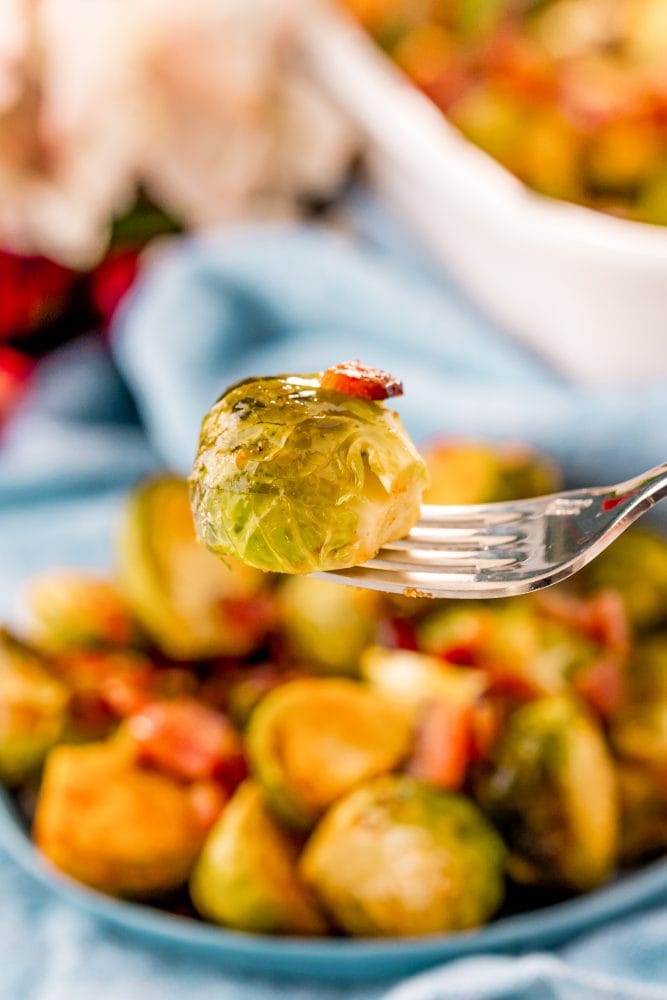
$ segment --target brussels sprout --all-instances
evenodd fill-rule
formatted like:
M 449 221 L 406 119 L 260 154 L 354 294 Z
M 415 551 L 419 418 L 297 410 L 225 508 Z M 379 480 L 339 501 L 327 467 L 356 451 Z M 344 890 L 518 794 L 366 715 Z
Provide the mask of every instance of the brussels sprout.
M 667 776 L 667 698 L 652 704 L 640 705 L 631 705 L 617 717 L 611 730 L 612 741 L 616 750 L 623 756 L 642 763 L 646 766 L 664 772 Z
M 138 639 L 137 628 L 126 604 L 115 585 L 109 581 L 71 572 L 45 574 L 32 581 L 27 591 L 27 602 L 35 623 L 35 639 L 40 646 L 54 652 L 75 648 L 124 647 L 131 645 Z
M 557 467 L 551 460 L 526 447 L 514 446 L 496 446 L 444 440 L 440 442 L 436 441 L 422 451 L 431 481 L 424 494 L 424 502 L 438 504 L 467 504 L 511 500 L 551 493 L 559 488 L 561 480 Z
M 599 653 L 596 645 L 570 627 L 541 616 L 531 598 L 518 598 L 490 609 L 463 610 L 455 606 L 445 606 L 426 617 L 417 630 L 418 645 L 425 651 L 487 669 L 496 686 L 527 695 L 558 693 L 565 690 L 578 670 L 595 660 Z
M 609 875 L 616 861 L 618 840 L 618 804 L 614 770 L 602 733 L 595 722 L 574 701 L 562 696 L 541 699 L 520 708 L 513 714 L 496 750 L 490 771 L 479 780 L 478 793 L 482 806 L 499 825 L 514 853 L 510 869 L 517 880 L 564 886 L 583 891 L 593 887 Z
M 641 640 L 632 652 L 626 669 L 626 681 L 628 698 L 634 704 L 650 704 L 662 700 L 667 701 L 667 634 L 656 634 Z
M 641 765 L 628 761 L 619 763 L 618 772 L 621 811 L 621 858 L 627 864 L 635 863 L 650 854 L 667 848 L 667 772 L 662 777 Z
M 357 788 L 331 808 L 310 838 L 301 860 L 301 872 L 307 883 L 311 885 L 336 924 L 350 933 L 361 936 L 382 935 L 409 936 L 472 928 L 484 923 L 495 911 L 503 898 L 503 865 L 505 852 L 501 840 L 473 802 L 458 794 L 437 791 L 409 776 L 383 776 Z
M 357 674 L 359 658 L 363 650 L 374 638 L 377 628 L 377 614 L 379 595 L 375 592 L 348 587 L 306 577 L 293 576 L 287 579 L 281 590 L 282 625 L 289 647 L 300 663 L 330 673 Z
M 390 771 L 407 755 L 411 743 L 412 727 L 408 712 L 364 685 L 340 678 L 304 678 L 284 684 L 266 696 L 255 711 L 250 722 L 247 745 L 251 769 L 261 786 L 273 811 L 287 824 L 299 828 L 309 828 L 330 804 L 351 788 L 370 777 Z
M 237 790 L 210 833 L 190 879 L 191 897 L 197 909 L 204 917 L 240 930 L 268 933 L 321 934 L 326 931 L 326 924 L 310 891 L 301 881 L 297 871 L 297 849 L 287 834 L 274 822 L 265 806 L 261 791 L 254 783 L 247 781 Z
M 185 482 L 177 478 L 166 477 L 148 481 L 138 487 L 130 497 L 120 531 L 118 551 L 119 574 L 124 593 L 138 620 L 156 644 L 170 657 L 180 660 L 203 658 L 218 655 L 244 655 L 257 646 L 266 633 L 268 606 L 261 596 L 267 581 L 261 573 L 235 560 L 230 560 L 225 564 L 214 558 L 197 542 Z
M 66 720 L 69 693 L 64 685 L 49 673 L 42 658 L 5 631 L 0 630 L 0 779 L 9 784 L 19 783 L 41 764 L 47 752 L 61 736 Z
M 457 668 L 447 664 L 440 659 L 408 650 L 390 650 L 374 645 L 365 651 L 361 659 L 361 672 L 363 677 L 378 690 L 388 697 L 393 698 L 407 709 L 414 708 L 417 712 L 427 702 L 440 699 L 456 704 L 472 704 L 482 695 L 486 686 L 486 681 L 481 671 Z
M 192 502 L 198 534 L 211 551 L 221 557 L 236 556 L 259 569 L 295 573 L 337 569 L 362 563 L 376 554 L 384 542 L 403 536 L 419 517 L 421 493 L 426 481 L 426 469 L 396 414 L 378 401 L 323 387 L 318 374 L 249 379 L 229 388 L 204 419 L 196 462 L 190 480 Z
M 76 879 L 110 894 L 131 897 L 149 896 L 175 887 L 186 881 L 205 838 L 206 828 L 200 816 L 192 789 L 156 772 L 142 769 L 135 765 L 132 744 L 122 739 L 109 742 L 76 746 L 61 746 L 51 751 L 47 759 L 38 801 L 33 833 L 36 843 L 48 859 L 59 868 Z
M 622 595 L 631 622 L 638 628 L 649 628 L 667 620 L 667 542 L 660 536 L 634 529 L 625 533 L 586 567 L 579 576 L 579 581 L 588 591 L 608 588 L 616 590 Z

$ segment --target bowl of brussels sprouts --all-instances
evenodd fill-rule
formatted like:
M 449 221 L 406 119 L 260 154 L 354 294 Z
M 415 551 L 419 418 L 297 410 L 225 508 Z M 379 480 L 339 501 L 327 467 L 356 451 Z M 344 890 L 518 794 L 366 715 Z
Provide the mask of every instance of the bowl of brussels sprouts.
M 566 587 L 500 602 L 433 601 L 358 591 L 306 576 L 263 572 L 226 555 L 223 562 L 196 542 L 186 481 L 167 474 L 142 483 L 129 495 L 119 528 L 116 568 L 107 580 L 60 570 L 29 582 L 25 628 L 0 632 L 0 843 L 26 870 L 79 907 L 133 934 L 217 958 L 231 968 L 332 980 L 395 977 L 460 955 L 546 947 L 667 895 L 667 543 L 655 534 L 629 531 Z M 430 473 L 429 502 L 481 502 L 558 488 L 554 464 L 529 450 L 441 440 L 422 454 Z
M 343 0 L 304 24 L 303 47 L 310 72 L 357 123 L 365 140 L 370 181 L 390 210 L 399 212 L 425 242 L 448 274 L 453 273 L 484 310 L 566 373 L 584 382 L 626 384 L 648 382 L 667 375 L 667 354 L 663 318 L 667 302 L 667 137 L 664 84 L 666 40 L 663 0 L 547 0 L 541 3 L 500 1 L 483 4 L 462 0 L 417 5 L 400 0 Z

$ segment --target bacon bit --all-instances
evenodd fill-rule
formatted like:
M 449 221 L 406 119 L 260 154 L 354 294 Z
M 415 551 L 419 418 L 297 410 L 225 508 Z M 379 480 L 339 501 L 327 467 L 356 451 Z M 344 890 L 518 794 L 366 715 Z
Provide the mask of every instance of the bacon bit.
M 575 690 L 594 712 L 604 719 L 608 719 L 614 716 L 623 703 L 625 693 L 624 684 L 624 674 L 622 661 L 617 657 L 610 655 L 599 660 L 577 672 L 573 682 Z
M 130 734 L 138 744 L 138 756 L 140 763 L 151 765 L 176 778 L 187 781 L 215 779 L 231 790 L 245 775 L 245 764 L 239 738 L 223 715 L 191 699 L 183 698 L 178 700 L 151 703 L 130 718 L 128 727 Z
M 486 697 L 472 707 L 471 730 L 471 758 L 474 763 L 488 758 L 491 750 L 500 733 L 502 723 L 500 707 Z
M 472 737 L 472 707 L 440 699 L 427 704 L 418 729 L 414 753 L 408 767 L 409 773 L 444 789 L 455 790 L 463 784 L 471 757 Z
M 401 649 L 417 651 L 418 647 L 414 625 L 409 619 L 394 617 L 382 619 L 378 624 L 377 641 L 379 645 L 392 649 Z
M 617 591 L 610 589 L 601 591 L 587 598 L 579 598 L 553 591 L 538 596 L 539 606 L 543 614 L 555 621 L 573 628 L 606 648 L 624 655 L 628 653 L 630 645 L 630 627 L 623 599 Z
M 387 372 L 364 365 L 358 361 L 348 361 L 325 370 L 322 374 L 320 382 L 322 388 L 343 393 L 352 396 L 373 400 L 384 400 L 391 397 L 402 395 L 403 391 L 402 383 Z

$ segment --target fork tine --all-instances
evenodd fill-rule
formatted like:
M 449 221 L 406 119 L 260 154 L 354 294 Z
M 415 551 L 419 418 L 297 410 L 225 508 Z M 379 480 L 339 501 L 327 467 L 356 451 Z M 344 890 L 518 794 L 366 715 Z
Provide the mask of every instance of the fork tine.
M 515 543 L 523 538 L 523 532 L 518 530 L 502 532 L 482 527 L 476 529 L 444 527 L 436 524 L 430 525 L 418 524 L 412 528 L 406 537 L 398 542 L 421 543 L 430 547 L 448 547 L 452 543 L 470 545 L 476 548 L 485 547 L 494 547 Z M 395 543 L 389 543 L 384 547 L 388 547 Z
M 509 509 L 500 504 L 469 506 L 427 505 L 421 507 L 419 524 L 438 524 L 442 526 L 460 527 L 495 526 L 521 521 L 529 511 L 514 508 Z

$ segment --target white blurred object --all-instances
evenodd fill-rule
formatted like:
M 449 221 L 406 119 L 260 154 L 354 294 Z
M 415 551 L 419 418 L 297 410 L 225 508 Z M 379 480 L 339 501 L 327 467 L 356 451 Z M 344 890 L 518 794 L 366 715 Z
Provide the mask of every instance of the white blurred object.
M 248 217 L 295 213 L 301 197 L 325 197 L 337 186 L 356 148 L 356 134 L 350 123 L 295 63 L 294 38 L 301 23 L 314 9 L 309 0 L 0 0 L 0 246 L 20 252 L 42 252 L 73 266 L 90 267 L 105 251 L 113 217 L 129 208 L 139 186 L 190 230 Z
M 531 191 L 493 160 L 466 140 L 448 123 L 443 114 L 398 71 L 367 36 L 342 14 L 324 10 L 321 17 L 306 24 L 301 43 L 310 72 L 363 130 L 367 140 L 369 168 L 377 188 L 391 206 L 411 222 L 435 254 L 490 316 L 572 377 L 590 384 L 642 384 L 667 377 L 667 228 L 621 220 L 580 206 L 550 200 Z

